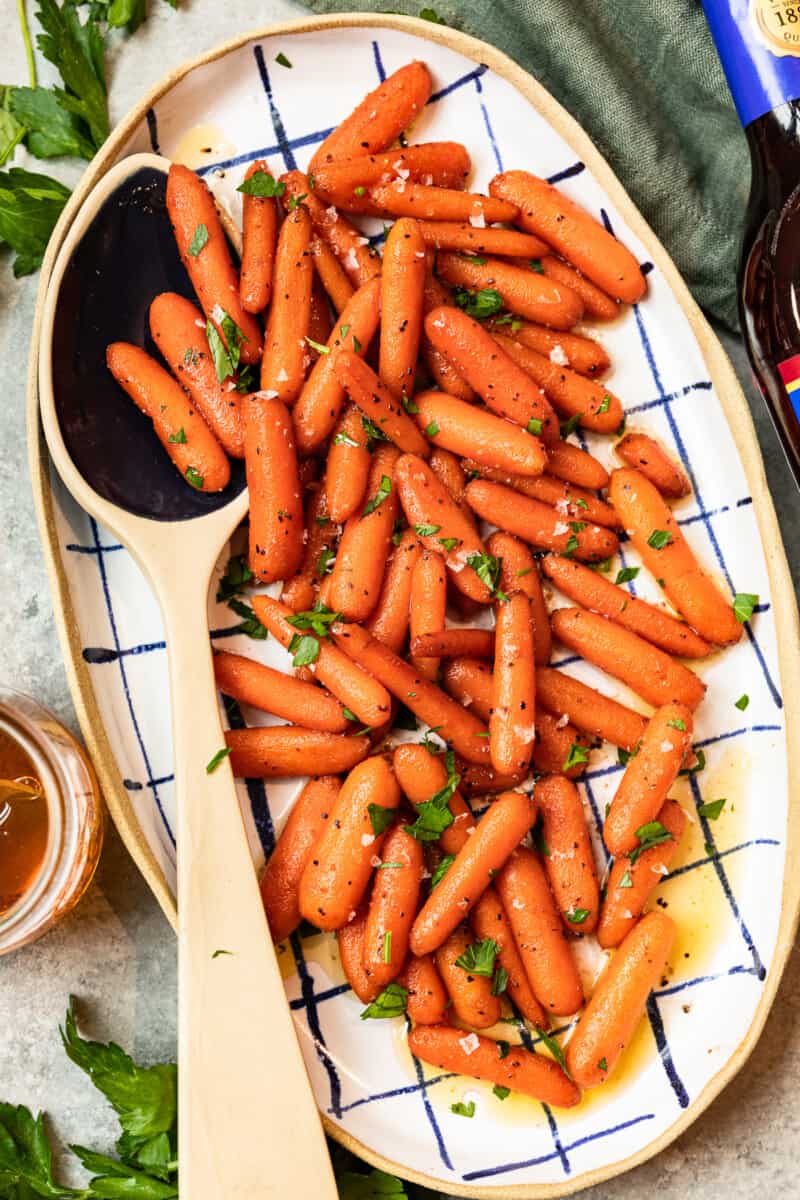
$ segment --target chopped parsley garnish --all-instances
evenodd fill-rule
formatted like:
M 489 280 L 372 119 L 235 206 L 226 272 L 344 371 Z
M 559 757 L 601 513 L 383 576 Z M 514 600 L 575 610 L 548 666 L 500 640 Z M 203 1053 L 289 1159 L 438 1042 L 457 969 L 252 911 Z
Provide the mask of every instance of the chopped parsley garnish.
M 206 774 L 212 774 L 224 759 L 229 756 L 232 748 L 226 747 L 218 750 L 212 757 L 206 766 Z
M 425 428 L 425 432 L 426 436 L 431 437 L 435 437 L 439 432 L 439 426 L 435 421 L 431 421 Z
M 472 568 L 480 579 L 491 592 L 493 596 L 497 595 L 497 589 L 500 578 L 502 565 L 502 559 L 484 552 L 471 554 L 466 561 L 468 566 Z
M 361 417 L 361 424 L 367 435 L 368 449 L 371 449 L 371 443 L 374 441 L 388 441 L 390 440 L 380 427 L 370 419 L 362 414 Z
M 392 959 L 392 931 L 385 931 L 383 939 L 383 949 L 382 956 L 384 964 L 390 964 Z
M 449 869 L 455 859 L 455 855 L 445 855 L 434 871 L 431 881 L 431 891 L 437 886 Z
M 471 975 L 490 977 L 494 974 L 495 960 L 499 950 L 499 944 L 490 937 L 470 944 L 463 953 L 455 960 L 455 964 Z
M 576 413 L 571 416 L 565 421 L 560 423 L 560 431 L 562 439 L 568 438 L 580 425 L 583 413 Z
M 499 965 L 496 967 L 492 981 L 491 993 L 495 996 L 502 995 L 507 989 L 509 978 L 507 970 L 503 967 Z
M 737 621 L 743 624 L 751 618 L 755 609 L 759 602 L 758 594 L 736 593 L 733 606 L 734 614 Z
M 749 705 L 750 702 L 748 694 L 743 694 L 735 703 L 735 707 L 741 711 L 745 711 Z
M 380 505 L 390 494 L 392 490 L 391 478 L 383 474 L 376 494 L 367 503 L 361 516 L 366 517 L 376 510 Z
M 187 439 L 185 430 L 182 426 L 175 434 L 170 434 L 167 441 L 172 444 L 187 444 Z
M 455 759 L 452 751 L 446 751 L 445 764 L 447 771 L 447 783 L 427 801 L 417 805 L 417 818 L 413 825 L 404 827 L 405 831 L 421 842 L 438 840 L 443 832 L 453 823 L 454 818 L 448 803 L 459 786 L 460 776 L 455 767 Z
M 682 732 L 686 732 L 686 725 L 683 719 L 678 718 L 676 719 L 669 719 L 667 722 L 667 726 Z
M 468 1103 L 458 1102 L 451 1105 L 451 1112 L 460 1116 L 470 1118 L 474 1117 L 476 1105 L 471 1099 Z
M 362 1020 L 371 1019 L 384 1019 L 405 1015 L 408 996 L 408 990 L 393 981 L 364 1009 L 360 1015 Z
M 608 1072 L 608 1065 L 605 1056 L 598 1061 L 597 1065 L 598 1069 L 604 1072 Z
M 704 803 L 700 805 L 698 811 L 701 817 L 707 818 L 709 820 L 717 820 L 727 802 L 727 798 L 721 798 L 716 800 Z
M 358 721 L 358 718 L 354 712 L 347 706 L 343 706 L 342 711 L 346 719 L 354 723 Z
M 402 406 L 406 413 L 410 415 L 417 415 L 419 412 L 419 408 L 415 402 L 403 391 L 401 398 Z
M 222 335 L 218 331 L 216 325 L 209 319 L 206 323 L 206 335 L 218 379 L 221 383 L 236 373 L 240 360 L 240 351 L 242 343 L 247 340 L 242 331 L 229 314 L 223 313 L 219 323 Z
M 360 443 L 343 431 L 339 431 L 333 438 L 333 445 L 345 445 L 356 448 L 360 447 Z
M 187 466 L 185 473 L 185 477 L 188 483 L 194 488 L 198 490 L 202 489 L 204 485 L 204 477 L 192 466 Z
M 624 567 L 619 570 L 616 577 L 615 582 L 616 585 L 621 585 L 635 579 L 638 575 L 640 571 L 640 567 Z
M 510 1044 L 504 1040 L 497 1040 L 498 1055 L 501 1060 L 507 1057 L 510 1051 Z
M 633 881 L 629 870 L 626 870 L 620 880 L 618 887 L 622 889 L 628 889 L 633 887 Z
M 293 656 L 292 663 L 294 667 L 310 665 L 318 660 L 320 648 L 318 637 L 308 634 L 296 634 L 291 640 L 288 649 Z
M 280 198 L 285 192 L 287 185 L 283 182 L 277 181 L 269 174 L 260 169 L 255 172 L 238 187 L 237 191 L 246 195 L 262 198 Z
M 530 259 L 529 264 L 530 268 L 535 272 L 540 274 L 544 274 L 544 268 L 542 263 L 540 259 Z
M 597 409 L 595 414 L 600 415 L 605 414 L 609 409 L 611 401 L 611 397 L 606 393 Z
M 341 614 L 333 611 L 319 601 L 312 610 L 301 611 L 286 618 L 287 622 L 295 628 L 303 631 L 310 630 L 319 638 L 327 638 L 332 625 L 341 619 Z
M 647 823 L 637 829 L 636 834 L 639 844 L 629 855 L 630 864 L 634 865 L 644 851 L 672 839 L 672 835 L 659 821 L 655 820 Z
M 563 771 L 567 771 L 577 766 L 587 763 L 589 760 L 589 749 L 575 742 L 570 745 L 569 751 L 562 768 Z
M 423 537 L 433 536 L 440 530 L 441 526 L 429 524 L 420 524 L 413 526 L 418 536 Z
M 679 773 L 682 776 L 689 777 L 697 774 L 705 768 L 706 764 L 706 758 L 704 750 L 698 747 L 694 749 L 696 759 L 696 763 L 691 767 L 682 769 Z
M 255 640 L 265 640 L 268 635 L 267 630 L 257 617 L 250 605 L 234 597 L 227 601 L 229 608 L 244 620 L 232 630 L 247 636 Z
M 456 305 L 474 319 L 480 321 L 484 321 L 498 313 L 503 308 L 503 299 L 500 293 L 494 289 L 486 288 L 476 291 L 463 288 L 457 288 L 454 296 Z
M 550 850 L 544 836 L 544 814 L 540 811 L 538 814 L 532 830 L 532 838 L 535 849 L 541 856 L 550 857 Z
M 315 341 L 307 336 L 304 339 L 309 346 L 318 353 L 328 355 L 330 352 L 330 347 L 321 343 Z
M 293 65 L 284 53 L 280 52 L 276 57 L 275 60 L 278 64 L 290 69 L 291 69 Z
M 438 539 L 447 553 L 452 552 L 456 547 L 458 545 L 459 539 L 454 537 L 445 537 Z
M 543 420 L 535 417 L 530 419 L 526 427 L 527 432 L 533 435 L 537 436 L 541 435 L 543 427 Z
M 208 242 L 209 238 L 208 230 L 205 224 L 199 223 L 196 228 L 187 251 L 188 255 L 192 257 L 197 257 Z
M 302 204 L 303 201 L 308 198 L 308 193 L 305 193 L 297 195 L 292 195 L 289 200 L 287 207 L 288 211 L 293 211 Z
M 565 1073 L 569 1076 L 563 1050 L 557 1039 L 539 1027 L 535 1027 L 537 1033 L 555 1060 Z
M 333 549 L 329 548 L 328 546 L 324 546 L 318 557 L 315 570 L 317 577 L 321 579 L 332 571 L 336 555 Z
M 647 539 L 647 544 L 656 550 L 660 550 L 672 543 L 673 539 L 672 535 L 669 531 L 663 530 L 654 530 Z
M 384 833 L 392 823 L 395 813 L 394 808 L 387 808 L 381 805 L 374 803 L 370 803 L 368 807 L 368 812 L 373 832 L 376 837 Z
M 227 564 L 224 575 L 220 579 L 215 599 L 219 602 L 225 602 L 234 596 L 240 594 L 245 585 L 253 580 L 254 576 L 252 571 L 248 565 L 244 555 L 231 556 Z
M 564 914 L 569 923 L 575 925 L 579 925 L 585 922 L 590 915 L 590 911 L 585 908 L 577 908 Z
M 500 1100 L 502 1101 L 506 1099 L 510 1093 L 510 1088 L 500 1085 L 494 1085 L 492 1090 L 494 1095 Z
M 363 197 L 366 193 L 366 189 L 364 185 L 359 185 L 354 188 L 354 195 L 359 198 Z

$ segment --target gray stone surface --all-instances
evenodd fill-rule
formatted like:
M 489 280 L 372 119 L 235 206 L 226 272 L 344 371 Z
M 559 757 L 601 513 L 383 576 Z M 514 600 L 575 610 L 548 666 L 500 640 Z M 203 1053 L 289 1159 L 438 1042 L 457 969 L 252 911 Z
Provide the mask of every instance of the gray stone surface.
M 43 941 L 0 962 L 0 1089 L 2 1098 L 49 1110 L 63 1138 L 100 1145 L 111 1142 L 115 1125 L 107 1108 L 61 1052 L 57 1030 L 71 992 L 78 996 L 92 1035 L 115 1038 L 145 1061 L 175 1056 L 175 948 L 172 933 L 112 828 L 95 882 L 80 908 Z M 703 1196 L 748 1200 L 764 1194 L 787 1196 L 797 1194 L 795 1157 L 800 1124 L 794 1091 L 800 1070 L 800 955 L 794 953 L 761 1042 L 740 1075 L 693 1128 L 661 1156 L 632 1173 L 587 1193 L 594 1200 L 634 1200 L 657 1191 L 662 1200 L 682 1200 L 690 1189 Z M 1 674 L 5 681 L 40 698 L 74 727 L 74 718 L 51 613 L 51 601 L 38 541 L 27 477 L 24 419 L 25 370 L 37 279 L 12 280 L 8 259 L 0 253 L 0 440 L 4 468 L 0 476 L 0 618 Z M 244 29 L 304 12 L 287 0 L 268 0 L 256 6 L 249 0 L 185 0 L 180 12 L 174 12 L 161 0 L 153 0 L 153 16 L 131 41 L 116 39 L 111 55 L 111 119 L 118 119 L 163 73 L 187 58 Z M 792 535 L 797 528 L 798 494 L 763 406 L 754 393 L 741 345 L 729 336 L 725 341 L 750 399 L 795 580 L 800 580 L 800 548 Z M 1 0 L 3 81 L 24 81 L 23 47 L 16 35 L 15 0 Z M 78 176 L 74 164 L 58 163 L 51 169 L 70 183 Z

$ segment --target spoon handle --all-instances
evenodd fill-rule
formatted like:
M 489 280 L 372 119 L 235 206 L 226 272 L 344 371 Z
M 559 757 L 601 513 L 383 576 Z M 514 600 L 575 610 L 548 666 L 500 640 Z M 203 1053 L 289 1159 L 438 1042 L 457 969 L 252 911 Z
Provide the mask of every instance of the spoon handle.
M 209 642 L 205 590 L 184 560 L 169 573 L 169 586 L 160 588 L 169 655 L 178 815 L 180 1193 L 194 1200 L 283 1200 L 290 1196 L 335 1200 L 336 1189 L 321 1123 L 298 1042 L 264 914 L 228 757 L 209 774 L 206 766 L 225 744 L 218 709 Z

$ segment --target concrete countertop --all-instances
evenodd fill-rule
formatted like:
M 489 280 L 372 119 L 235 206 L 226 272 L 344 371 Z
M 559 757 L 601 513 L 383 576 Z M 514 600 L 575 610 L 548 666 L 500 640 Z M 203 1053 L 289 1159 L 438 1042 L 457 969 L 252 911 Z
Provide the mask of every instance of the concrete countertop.
M 112 1144 L 116 1123 L 109 1108 L 62 1052 L 57 1029 L 73 992 L 92 1037 L 115 1039 L 141 1060 L 172 1059 L 176 1051 L 176 962 L 174 936 L 112 827 L 94 884 L 77 911 L 41 942 L 0 961 L 0 1098 L 48 1111 L 62 1141 L 82 1141 L 101 1149 Z M 796 1194 L 796 1149 L 800 1123 L 794 1092 L 800 1075 L 800 954 L 794 952 L 763 1036 L 741 1073 L 694 1126 L 667 1151 L 635 1171 L 584 1194 L 592 1200 L 634 1200 L 657 1193 L 662 1200 L 683 1200 L 689 1187 L 699 1196 L 738 1199 Z M 9 256 L 0 252 L 0 440 L 5 468 L 0 476 L 0 526 L 4 531 L 0 556 L 0 644 L 3 648 L 0 672 L 5 682 L 40 699 L 75 729 L 75 720 L 51 613 L 51 602 L 27 479 L 24 408 L 26 364 L 38 277 L 13 280 Z M 152 0 L 150 18 L 131 40 L 115 36 L 109 56 L 112 124 L 167 71 L 206 49 L 252 26 L 302 15 L 306 10 L 288 0 L 225 0 L 184 0 L 178 12 L 161 0 Z M 791 536 L 798 526 L 800 499 L 763 405 L 752 384 L 740 342 L 723 337 L 750 400 L 795 581 L 800 580 L 800 544 Z M 18 37 L 15 0 L 0 0 L 0 15 L 5 32 L 3 82 L 26 80 L 22 40 Z M 60 162 L 31 166 L 75 183 L 81 164 Z

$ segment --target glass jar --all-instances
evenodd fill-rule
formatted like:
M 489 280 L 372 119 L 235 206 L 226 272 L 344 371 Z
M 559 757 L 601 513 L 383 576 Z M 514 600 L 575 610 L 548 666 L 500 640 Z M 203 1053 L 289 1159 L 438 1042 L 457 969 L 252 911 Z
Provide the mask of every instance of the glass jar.
M 32 699 L 5 686 L 0 686 L 0 737 L 8 752 L 5 759 L 10 762 L 16 749 L 17 760 L 27 763 L 23 773 L 39 783 L 46 816 L 46 834 L 39 830 L 37 835 L 43 844 L 32 847 L 36 855 L 22 891 L 0 903 L 0 956 L 41 936 L 76 905 L 90 883 L 99 859 L 104 833 L 104 810 L 96 777 L 85 751 L 56 717 Z M 4 836 L 26 836 L 24 821 L 15 827 L 8 819 Z M 11 816 L 11 809 L 6 807 L 3 816 Z

